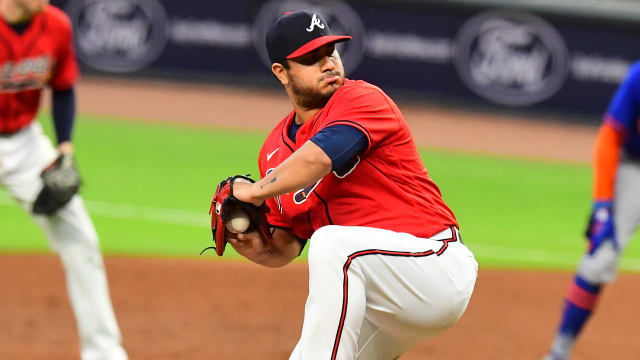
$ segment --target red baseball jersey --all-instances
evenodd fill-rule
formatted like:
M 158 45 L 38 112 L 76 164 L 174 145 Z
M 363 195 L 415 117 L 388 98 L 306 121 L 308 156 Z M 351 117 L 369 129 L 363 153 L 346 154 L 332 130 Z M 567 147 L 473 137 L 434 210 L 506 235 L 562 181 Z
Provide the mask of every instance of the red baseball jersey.
M 259 166 L 262 177 L 275 168 L 323 128 L 337 124 L 353 126 L 364 133 L 368 141 L 368 147 L 345 168 L 331 173 L 311 186 L 267 200 L 269 209 L 268 220 L 271 225 L 288 229 L 297 236 L 306 239 L 310 238 L 314 231 L 326 225 L 363 226 L 408 233 L 421 237 L 429 237 L 451 226 L 458 226 L 454 214 L 445 203 L 438 188 L 430 178 L 422 162 L 409 129 L 398 107 L 381 89 L 365 82 L 346 79 L 344 85 L 336 91 L 324 108 L 299 128 L 295 143 L 287 136 L 287 131 L 294 118 L 294 111 L 285 117 L 272 131 L 263 144 L 259 157 Z
M 69 19 L 61 10 L 49 5 L 44 11 L 35 15 L 27 29 L 21 34 L 16 33 L 0 16 L 0 133 L 10 133 L 15 132 L 27 126 L 34 118 L 38 109 L 42 90 L 46 85 L 56 90 L 66 90 L 73 86 L 78 74 L 78 68 L 73 50 L 72 37 L 72 27 Z

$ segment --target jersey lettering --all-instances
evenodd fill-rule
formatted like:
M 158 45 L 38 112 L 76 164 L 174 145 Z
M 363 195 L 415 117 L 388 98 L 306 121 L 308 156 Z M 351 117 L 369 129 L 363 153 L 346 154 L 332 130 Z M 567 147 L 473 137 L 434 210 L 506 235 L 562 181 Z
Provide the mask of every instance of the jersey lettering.
M 307 200 L 309 196 L 314 190 L 322 180 L 323 179 L 319 179 L 316 183 L 305 188 L 299 190 L 295 192 L 293 199 L 294 199 L 294 203 L 298 205 L 303 203 Z
M 49 79 L 53 61 L 51 57 L 47 55 L 43 55 L 21 60 L 17 62 L 7 61 L 0 65 L 0 92 L 15 92 L 34 89 L 44 88 Z

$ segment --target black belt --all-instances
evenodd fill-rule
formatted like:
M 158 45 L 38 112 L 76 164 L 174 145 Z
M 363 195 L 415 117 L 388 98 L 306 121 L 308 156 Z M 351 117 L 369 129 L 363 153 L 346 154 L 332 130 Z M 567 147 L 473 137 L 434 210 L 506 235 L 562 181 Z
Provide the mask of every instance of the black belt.
M 623 152 L 622 160 L 625 161 L 640 164 L 640 154 L 636 155 L 637 154 L 632 154 L 627 150 L 625 149 Z

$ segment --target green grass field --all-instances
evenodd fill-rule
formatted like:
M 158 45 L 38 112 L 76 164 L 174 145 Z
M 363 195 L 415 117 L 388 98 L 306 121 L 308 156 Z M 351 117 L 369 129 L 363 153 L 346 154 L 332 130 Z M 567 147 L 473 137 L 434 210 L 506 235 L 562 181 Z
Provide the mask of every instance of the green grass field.
M 211 245 L 208 210 L 212 193 L 220 180 L 230 174 L 243 173 L 257 174 L 257 154 L 266 133 L 125 121 L 83 115 L 77 123 L 74 138 L 77 162 L 84 179 L 83 196 L 97 228 L 105 254 L 141 256 L 195 256 L 205 247 Z M 445 198 L 458 217 L 465 242 L 474 252 L 481 266 L 517 268 L 574 268 L 585 247 L 582 235 L 590 204 L 590 167 L 583 165 L 541 162 L 490 156 L 421 149 L 422 156 L 431 175 L 440 187 Z M 42 233 L 4 191 L 0 189 L 0 252 L 47 252 L 48 248 Z M 630 271 L 640 271 L 640 241 L 635 238 L 625 253 L 621 268 Z M 42 116 L 43 127 L 51 134 L 51 120 Z M 238 257 L 230 249 L 228 258 Z

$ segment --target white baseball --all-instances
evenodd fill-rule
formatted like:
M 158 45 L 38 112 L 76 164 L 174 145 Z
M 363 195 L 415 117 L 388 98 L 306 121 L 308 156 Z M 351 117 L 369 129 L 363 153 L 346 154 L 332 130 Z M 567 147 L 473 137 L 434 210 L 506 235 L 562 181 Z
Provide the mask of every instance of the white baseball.
M 250 220 L 248 215 L 244 211 L 237 209 L 231 213 L 229 221 L 225 224 L 228 230 L 233 233 L 241 233 L 247 230 L 250 224 Z

